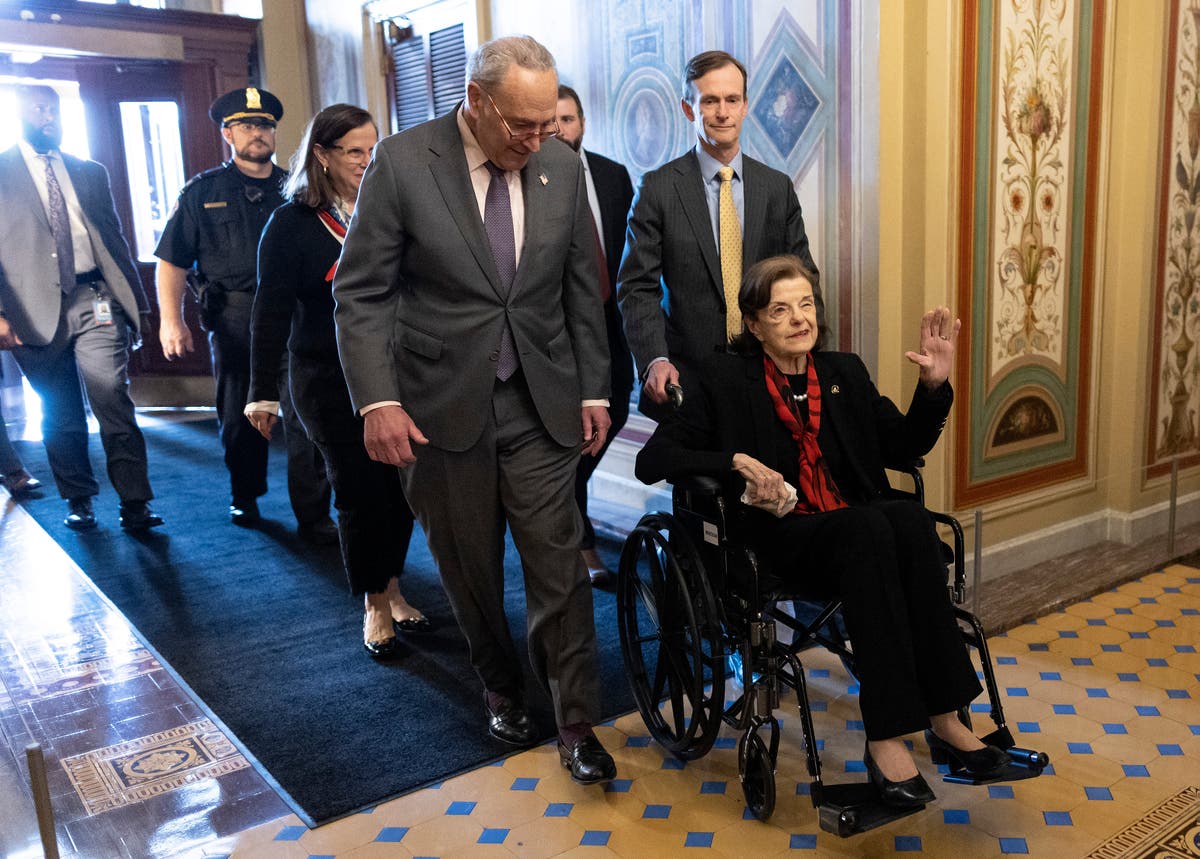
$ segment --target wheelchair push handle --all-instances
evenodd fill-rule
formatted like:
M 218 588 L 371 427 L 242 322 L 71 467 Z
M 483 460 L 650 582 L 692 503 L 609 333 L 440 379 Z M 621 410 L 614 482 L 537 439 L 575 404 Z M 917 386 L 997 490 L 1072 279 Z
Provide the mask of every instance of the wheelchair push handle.
M 680 409 L 683 404 L 683 391 L 682 387 L 674 383 L 668 383 L 665 388 L 669 403 L 674 410 Z

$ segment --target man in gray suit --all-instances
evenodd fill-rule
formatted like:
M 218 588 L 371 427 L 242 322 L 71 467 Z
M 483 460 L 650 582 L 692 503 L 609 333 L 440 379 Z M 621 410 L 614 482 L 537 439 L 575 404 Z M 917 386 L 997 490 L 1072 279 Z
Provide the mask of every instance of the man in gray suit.
M 334 284 L 340 356 L 354 406 L 364 417 L 364 443 L 372 458 L 401 467 L 407 497 L 421 522 L 483 687 L 490 732 L 501 740 L 525 746 L 537 740 L 524 703 L 521 667 L 504 614 L 503 550 L 506 521 L 525 569 L 529 656 L 536 677 L 551 695 L 559 734 L 560 759 L 576 781 L 590 784 L 613 779 L 616 765 L 591 730 L 598 718 L 595 640 L 589 579 L 578 554 L 582 523 L 572 494 L 578 456 L 600 451 L 608 429 L 609 369 L 591 220 L 580 160 L 568 146 L 556 140 L 557 75 L 552 55 L 529 37 L 511 37 L 482 44 L 470 61 L 466 100 L 451 113 L 381 141 L 364 178 Z
M 128 391 L 127 368 L 130 348 L 139 338 L 141 316 L 148 306 L 116 214 L 105 167 L 61 153 L 60 96 L 48 86 L 20 86 L 17 90 L 23 139 L 0 155 L 0 342 L 0 349 L 10 349 L 42 401 L 44 438 L 49 464 L 61 496 L 68 500 L 69 512 L 64 524 L 77 531 L 96 527 L 92 499 L 99 491 L 87 454 L 88 433 L 80 380 L 100 427 L 110 481 L 120 496 L 120 526 L 140 531 L 163 523 L 147 506 L 152 494 L 148 479 L 145 445 Z
M 687 386 L 687 373 L 706 355 L 725 348 L 729 338 L 742 330 L 736 300 L 742 272 L 762 258 L 787 253 L 798 255 L 813 272 L 817 270 L 810 253 L 801 210 L 792 182 L 787 176 L 741 153 L 740 131 L 748 112 L 746 68 L 735 57 L 723 51 L 708 51 L 691 58 L 685 70 L 680 109 L 696 131 L 698 144 L 684 155 L 643 176 L 628 219 L 625 250 L 618 277 L 618 295 L 628 341 L 644 384 L 638 408 L 652 417 L 662 417 L 669 384 Z

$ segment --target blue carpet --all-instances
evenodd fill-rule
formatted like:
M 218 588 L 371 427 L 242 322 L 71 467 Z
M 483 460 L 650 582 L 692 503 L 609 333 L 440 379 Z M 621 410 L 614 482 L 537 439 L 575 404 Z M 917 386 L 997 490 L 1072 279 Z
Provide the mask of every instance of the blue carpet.
M 298 539 L 288 500 L 282 443 L 272 444 L 268 495 L 259 500 L 265 523 L 256 531 L 232 526 L 227 518 L 228 484 L 213 419 L 181 424 L 145 422 L 155 508 L 167 525 L 141 536 L 125 534 L 117 525 L 117 498 L 103 477 L 95 506 L 100 528 L 78 535 L 62 525 L 66 504 L 56 496 L 41 444 L 16 443 L 29 468 L 49 485 L 43 496 L 22 503 L 267 771 L 309 825 L 324 822 L 505 756 L 513 750 L 487 735 L 479 685 L 419 528 L 414 534 L 401 586 L 407 598 L 439 624 L 434 635 L 406 637 L 406 654 L 393 664 L 374 663 L 361 648 L 361 602 L 348 593 L 337 547 L 314 549 Z M 614 595 L 594 590 L 602 705 L 606 719 L 634 708 L 620 657 Z M 519 648 L 524 652 L 525 622 L 522 578 L 517 554 L 509 541 L 506 559 L 506 611 Z M 527 673 L 528 701 L 545 738 L 553 736 L 551 703 Z M 104 458 L 97 436 L 91 442 L 92 465 L 102 474 Z M 609 542 L 598 547 L 614 570 L 620 545 Z

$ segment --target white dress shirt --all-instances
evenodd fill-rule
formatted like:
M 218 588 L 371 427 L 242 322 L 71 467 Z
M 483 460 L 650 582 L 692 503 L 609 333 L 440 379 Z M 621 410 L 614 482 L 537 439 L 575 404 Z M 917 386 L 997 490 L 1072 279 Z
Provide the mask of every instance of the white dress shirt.
M 68 214 L 73 245 L 76 274 L 89 272 L 97 268 L 90 236 L 86 227 L 86 220 L 69 174 L 58 150 L 52 150 L 44 155 L 37 153 L 29 143 L 23 139 L 17 143 L 37 190 L 48 218 L 50 217 L 48 191 L 45 173 L 47 156 L 50 160 L 54 174 L 62 191 Z

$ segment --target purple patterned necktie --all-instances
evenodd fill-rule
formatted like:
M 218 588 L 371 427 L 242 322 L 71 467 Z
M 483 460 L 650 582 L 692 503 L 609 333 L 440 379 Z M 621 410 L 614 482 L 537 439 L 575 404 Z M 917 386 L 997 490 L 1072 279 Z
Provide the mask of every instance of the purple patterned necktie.
M 61 290 L 65 293 L 69 293 L 75 289 L 75 270 L 74 251 L 66 202 L 53 168 L 51 155 L 43 154 L 38 156 L 43 159 L 45 164 L 45 179 L 47 187 L 49 215 L 51 230 L 55 240 Z
M 485 199 L 484 223 L 489 243 L 506 299 L 510 290 L 515 276 L 516 264 L 515 241 L 510 198 L 507 179 L 504 171 L 489 160 L 484 164 L 491 176 Z M 496 372 L 497 378 L 504 382 L 510 378 L 519 366 L 519 360 L 510 328 L 506 321 L 499 347 Z

